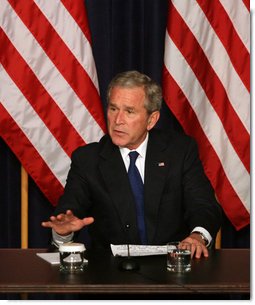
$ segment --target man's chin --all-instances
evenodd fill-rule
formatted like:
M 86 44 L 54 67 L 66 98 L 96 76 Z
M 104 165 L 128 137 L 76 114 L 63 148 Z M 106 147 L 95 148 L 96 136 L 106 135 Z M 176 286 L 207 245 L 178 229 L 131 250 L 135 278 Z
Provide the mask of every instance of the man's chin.
M 115 144 L 117 146 L 122 147 L 126 147 L 127 144 L 126 141 L 121 140 L 123 139 L 116 139 L 115 137 L 113 138 L 112 139 L 113 144 Z

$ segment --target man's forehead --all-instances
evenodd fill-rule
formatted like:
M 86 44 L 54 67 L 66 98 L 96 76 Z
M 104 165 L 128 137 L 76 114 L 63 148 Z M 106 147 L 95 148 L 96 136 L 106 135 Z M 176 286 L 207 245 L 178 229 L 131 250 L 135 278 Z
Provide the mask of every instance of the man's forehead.
M 130 88 L 122 87 L 114 87 L 111 92 L 110 96 L 110 100 L 112 101 L 120 99 L 123 100 L 135 100 L 140 99 L 144 100 L 145 96 L 145 93 L 142 87 L 134 87 Z

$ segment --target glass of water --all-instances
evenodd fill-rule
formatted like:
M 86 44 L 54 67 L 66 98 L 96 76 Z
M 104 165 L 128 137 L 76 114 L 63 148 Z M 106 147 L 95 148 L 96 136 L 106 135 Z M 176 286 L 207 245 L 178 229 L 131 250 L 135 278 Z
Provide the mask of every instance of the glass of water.
M 74 273 L 83 271 L 84 265 L 86 261 L 85 257 L 84 259 L 84 254 L 85 248 L 84 244 L 77 243 L 73 243 L 69 242 L 71 243 L 65 243 L 60 245 L 59 249 L 60 257 L 60 271 L 68 273 Z
M 167 269 L 172 272 L 178 272 L 182 273 L 191 271 L 191 244 L 187 242 L 171 242 L 167 244 Z

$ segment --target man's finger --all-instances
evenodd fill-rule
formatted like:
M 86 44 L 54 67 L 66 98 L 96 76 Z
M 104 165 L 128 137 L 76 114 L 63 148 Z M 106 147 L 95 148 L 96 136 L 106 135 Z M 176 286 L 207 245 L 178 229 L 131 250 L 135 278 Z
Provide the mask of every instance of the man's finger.
M 92 217 L 85 217 L 87 218 L 83 218 L 83 221 L 84 225 L 89 225 L 94 222 L 94 218 Z
M 52 222 L 48 221 L 49 222 L 42 222 L 41 224 L 43 227 L 52 228 L 53 224 L 52 226 Z
M 192 259 L 196 251 L 196 245 L 195 244 L 191 244 L 191 257 Z
M 71 216 L 73 216 L 74 215 L 72 211 L 71 210 L 67 210 L 66 213 L 66 215 Z
M 202 253 L 202 247 L 199 245 L 196 246 L 195 256 L 196 258 L 200 258 Z

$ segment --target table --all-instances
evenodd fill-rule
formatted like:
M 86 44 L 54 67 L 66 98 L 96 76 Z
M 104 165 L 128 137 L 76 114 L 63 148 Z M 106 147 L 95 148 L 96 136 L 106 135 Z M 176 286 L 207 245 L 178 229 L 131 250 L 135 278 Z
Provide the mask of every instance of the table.
M 134 258 L 138 263 L 140 267 L 138 271 L 124 271 L 119 268 L 119 265 L 124 258 L 118 257 L 114 257 L 106 251 L 95 252 L 88 252 L 88 264 L 82 274 L 64 274 L 60 272 L 58 265 L 51 265 L 35 254 L 39 252 L 46 252 L 46 249 L 0 249 L 0 293 L 75 293 L 105 295 L 136 294 L 134 295 L 145 294 L 163 295 L 180 294 L 243 294 L 249 296 L 250 292 L 250 249 L 227 249 L 213 250 L 210 254 L 210 258 L 192 259 L 192 271 L 185 274 L 175 274 L 166 270 L 166 256 L 162 255 L 156 256 L 138 257 Z

